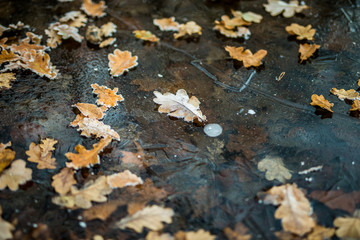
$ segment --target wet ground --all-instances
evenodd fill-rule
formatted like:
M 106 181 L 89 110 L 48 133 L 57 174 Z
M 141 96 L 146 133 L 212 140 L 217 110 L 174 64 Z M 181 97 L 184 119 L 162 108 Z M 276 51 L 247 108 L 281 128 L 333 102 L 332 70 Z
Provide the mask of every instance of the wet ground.
M 357 89 L 358 72 L 360 68 L 359 25 L 360 3 L 353 0 L 335 1 L 305 1 L 311 8 L 291 18 L 271 17 L 262 6 L 265 1 L 146 0 L 106 1 L 108 8 L 106 17 L 90 20 L 98 26 L 111 21 L 118 26 L 116 48 L 130 51 L 139 58 L 139 66 L 123 76 L 111 78 L 109 74 L 107 55 L 114 52 L 115 46 L 98 50 L 84 41 L 80 44 L 69 39 L 49 53 L 53 63 L 62 73 L 56 80 L 49 80 L 24 70 L 15 71 L 17 79 L 11 89 L 0 92 L 0 143 L 12 141 L 12 147 L 16 152 L 16 159 L 27 159 L 25 152 L 31 142 L 39 142 L 41 138 L 52 137 L 59 141 L 54 154 L 58 164 L 56 170 L 37 170 L 35 164 L 28 162 L 27 166 L 33 169 L 33 180 L 14 193 L 7 189 L 0 192 L 0 203 L 3 209 L 3 218 L 9 221 L 18 220 L 14 236 L 18 239 L 30 238 L 35 224 L 46 223 L 53 239 L 89 239 L 96 234 L 115 239 L 136 239 L 146 236 L 129 230 L 119 230 L 112 227 L 115 222 L 127 215 L 125 206 L 120 208 L 105 221 L 95 220 L 87 222 L 87 229 L 78 225 L 82 210 L 68 211 L 52 203 L 51 198 L 56 195 L 51 185 L 51 177 L 66 165 L 65 152 L 73 152 L 78 143 L 90 148 L 97 140 L 82 137 L 69 123 L 75 119 L 73 103 L 96 103 L 90 84 L 95 83 L 113 88 L 117 87 L 126 100 L 110 111 L 103 120 L 121 135 L 121 141 L 112 143 L 101 156 L 102 164 L 76 174 L 80 182 L 90 173 L 107 175 L 120 170 L 130 169 L 144 179 L 150 178 L 157 187 L 163 187 L 170 193 L 163 202 L 176 213 L 172 224 L 166 225 L 164 232 L 188 231 L 202 228 L 224 240 L 223 229 L 241 222 L 246 226 L 254 239 L 275 239 L 274 232 L 281 230 L 280 221 L 274 219 L 274 207 L 258 203 L 257 193 L 282 182 L 266 180 L 263 172 L 257 171 L 257 162 L 269 155 L 281 157 L 293 176 L 286 182 L 295 183 L 309 194 L 314 191 L 342 190 L 346 193 L 360 190 L 359 141 L 360 128 L 358 115 L 349 113 L 350 105 L 339 100 L 329 92 L 331 88 Z M 43 34 L 48 25 L 69 11 L 79 9 L 82 2 L 60 3 L 53 1 L 2 1 L 0 3 L 0 24 L 6 25 L 20 21 L 31 26 L 36 34 Z M 223 134 L 216 138 L 209 138 L 203 132 L 203 126 L 169 118 L 164 114 L 158 114 L 152 91 L 173 92 L 181 88 L 200 99 L 202 112 L 206 115 L 209 123 L 218 123 L 224 128 Z M 230 15 L 230 9 L 256 12 L 264 16 L 261 23 L 250 26 L 251 36 L 249 40 L 229 39 L 212 30 L 214 21 L 225 14 Z M 298 43 L 283 29 L 292 23 L 310 24 L 316 29 L 315 42 L 322 45 L 315 57 L 300 64 L 298 54 Z M 175 16 L 178 22 L 195 21 L 203 28 L 202 37 L 174 40 L 171 32 L 162 32 L 152 24 L 152 19 Z M 224 49 L 226 45 L 243 46 L 252 50 L 266 49 L 268 53 L 262 67 L 247 69 L 229 58 Z M 334 217 L 353 214 L 339 209 L 331 209 L 319 201 L 310 199 L 319 224 L 330 227 Z M 121 164 L 121 151 L 137 151 L 133 141 L 138 142 L 149 157 L 143 167 Z M 309 105 L 313 93 L 323 96 L 335 104 L 333 115 Z M 131 32 L 136 29 L 147 29 L 162 39 L 159 44 L 149 44 L 135 38 Z M 297 172 L 319 165 L 323 166 L 322 171 L 301 175 Z M 121 190 L 109 194 L 109 200 L 121 198 Z M 282 72 L 287 72 L 279 82 L 275 79 Z M 85 36 L 85 28 L 81 28 L 80 33 Z M 248 114 L 251 109 L 256 114 Z

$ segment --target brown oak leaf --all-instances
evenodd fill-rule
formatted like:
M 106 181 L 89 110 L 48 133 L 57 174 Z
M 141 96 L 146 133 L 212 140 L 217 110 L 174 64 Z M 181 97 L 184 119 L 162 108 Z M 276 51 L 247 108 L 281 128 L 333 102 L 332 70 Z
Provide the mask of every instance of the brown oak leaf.
M 60 172 L 52 177 L 53 180 L 51 185 L 54 187 L 55 191 L 61 195 L 64 195 L 68 193 L 73 185 L 76 184 L 76 180 L 74 178 L 74 170 L 71 168 L 63 168 Z
M 236 17 L 230 18 L 229 16 L 225 15 L 223 15 L 220 22 L 216 21 L 215 20 L 215 24 L 220 24 L 224 26 L 227 29 L 231 30 L 237 28 L 235 27 L 243 26 L 247 26 L 251 25 L 251 23 L 243 20 L 242 17 Z
M 54 27 L 58 26 L 61 24 L 58 22 L 50 24 L 50 25 L 48 29 L 45 29 L 45 33 L 48 37 L 47 42 L 47 46 L 52 48 L 56 48 L 62 41 L 62 37 L 59 35 L 58 35 L 56 30 L 54 30 Z
M 12 231 L 15 229 L 15 226 L 9 222 L 8 222 L 1 218 L 2 212 L 2 208 L 0 205 L 0 239 L 4 240 L 7 239 L 13 239 L 13 236 L 11 232 Z
M 36 163 L 38 163 L 37 168 L 40 169 L 55 169 L 56 167 L 56 159 L 51 157 L 52 155 L 52 151 L 56 149 L 53 146 L 59 141 L 50 138 L 46 138 L 46 139 L 40 141 L 43 142 L 38 145 L 32 142 L 29 147 L 29 150 L 25 153 L 29 156 L 28 161 Z
M 335 233 L 335 229 L 333 228 L 328 228 L 318 225 L 316 225 L 311 233 L 308 234 L 307 239 L 308 240 L 318 240 L 331 239 L 331 238 Z
M 312 102 L 309 104 L 313 106 L 318 106 L 331 112 L 334 112 L 330 108 L 334 106 L 334 104 L 329 102 L 329 101 L 325 99 L 323 95 L 321 95 L 313 94 L 311 97 Z
M 18 54 L 23 55 L 28 52 L 32 50 L 38 51 L 39 52 L 43 52 L 45 49 L 46 51 L 48 47 L 44 46 L 45 45 L 40 45 L 41 40 L 42 36 L 37 35 L 31 32 L 26 32 L 27 38 L 20 40 L 22 41 L 18 44 L 12 44 L 10 48 L 13 52 L 20 53 Z
M 175 238 L 168 233 L 161 233 L 154 231 L 150 231 L 146 236 L 145 240 L 175 240 Z
M 83 0 L 83 2 L 81 6 L 81 10 L 83 10 L 88 16 L 95 17 L 99 17 L 99 18 L 104 16 L 107 14 L 103 11 L 107 8 L 104 1 L 99 1 L 99 3 L 94 3 L 90 0 Z
M 154 18 L 153 23 L 156 27 L 157 25 L 161 31 L 178 31 L 179 29 L 179 23 L 175 21 L 175 17 L 171 17 L 169 18 L 155 19 Z
M 15 61 L 20 59 L 19 55 L 14 54 L 10 49 L 9 52 L 5 49 L 4 48 L 1 52 L 0 57 L 0 64 L 7 62 Z
M 338 237 L 344 239 L 359 239 L 360 237 L 360 219 L 356 217 L 337 217 L 334 221 L 334 226 L 339 227 L 336 231 L 337 238 Z
M 69 39 L 70 37 L 74 39 L 75 41 L 80 42 L 84 39 L 83 38 L 78 32 L 78 28 L 70 26 L 66 24 L 61 24 L 53 27 L 53 29 L 58 32 L 56 33 L 62 37 L 62 39 Z
M 118 89 L 119 88 L 114 88 L 113 90 L 105 86 L 99 86 L 96 82 L 95 84 L 91 84 L 91 86 L 93 89 L 93 93 L 97 95 L 99 99 L 95 102 L 99 105 L 103 105 L 107 107 L 114 107 L 118 105 L 118 102 L 124 101 L 124 99 L 122 95 L 117 95 Z
M 74 105 L 71 106 L 78 108 L 82 115 L 89 118 L 94 119 L 102 119 L 105 115 L 105 111 L 107 110 L 107 106 L 105 106 L 97 107 L 96 105 L 87 103 L 78 103 Z
M 106 203 L 94 206 L 92 208 L 84 210 L 83 213 L 83 217 L 88 221 L 96 219 L 100 219 L 104 221 L 120 206 L 125 204 L 123 200 L 119 199 L 120 200 L 115 200 L 107 202 Z
M 88 20 L 86 16 L 79 11 L 72 11 L 68 12 L 62 17 L 58 20 L 62 23 L 69 25 L 69 26 L 77 28 L 85 26 Z
M 101 48 L 105 48 L 103 47 L 109 46 L 115 43 L 116 39 L 117 38 L 109 38 L 105 40 L 100 43 L 99 46 Z
M 333 88 L 329 91 L 333 94 L 337 96 L 341 100 L 347 99 L 350 100 L 354 100 L 359 99 L 359 93 L 357 92 L 353 89 L 348 90 L 342 89 L 338 90 L 337 88 Z
M 101 121 L 96 120 L 98 119 L 93 119 L 85 117 L 86 118 L 84 118 L 78 122 L 78 131 L 81 131 L 81 135 L 83 136 L 90 137 L 94 135 L 98 138 L 111 138 L 120 141 L 120 137 L 119 134 L 108 125 L 105 124 Z
M 191 35 L 196 34 L 200 35 L 202 34 L 201 30 L 203 29 L 193 21 L 190 21 L 185 24 L 180 24 L 179 27 L 178 33 L 174 33 L 174 38 L 177 39 L 186 35 Z
M 116 32 L 116 30 L 117 26 L 113 23 L 112 22 L 108 22 L 108 23 L 102 25 L 100 29 L 101 34 L 103 37 L 107 37 L 112 36 L 112 34 Z
M 0 173 L 8 166 L 9 166 L 12 161 L 14 160 L 16 152 L 12 150 L 7 148 L 11 146 L 11 142 L 9 142 L 6 144 L 0 143 Z
M 306 60 L 312 56 L 320 47 L 320 45 L 314 44 L 310 44 L 304 43 L 306 44 L 300 44 L 299 50 L 300 56 L 300 62 L 304 62 L 302 61 Z
M 219 34 L 221 34 L 227 37 L 234 38 L 242 37 L 246 39 L 247 39 L 250 37 L 251 33 L 249 29 L 245 27 L 238 27 L 236 31 L 228 29 L 222 25 L 220 24 L 216 24 L 214 28 L 212 29 L 217 30 L 221 33 Z
M 298 1 L 296 0 L 292 0 L 288 3 L 285 2 L 280 0 L 268 0 L 268 3 L 262 5 L 266 8 L 264 9 L 272 15 L 270 16 L 276 16 L 282 13 L 282 15 L 286 18 L 294 17 L 295 13 L 299 13 L 305 9 L 309 8 L 308 6 L 304 5 L 299 5 Z
M 262 16 L 262 15 L 249 11 L 244 13 L 240 11 L 236 11 L 232 10 L 231 11 L 234 17 L 236 17 L 240 18 L 240 17 L 247 22 L 251 22 L 260 23 L 263 17 Z
M 252 66 L 257 67 L 261 65 L 261 60 L 267 55 L 267 51 L 262 49 L 261 49 L 254 54 L 248 49 L 246 49 L 245 52 L 243 47 L 238 47 L 238 48 L 231 46 L 226 46 L 225 49 L 230 54 L 231 58 L 235 59 L 239 61 L 242 61 L 244 66 L 247 68 Z
M 23 67 L 23 68 L 28 69 L 41 76 L 45 76 L 51 79 L 55 79 L 57 75 L 58 71 L 52 64 L 50 61 L 50 58 L 48 54 L 43 52 L 38 52 L 34 50 L 29 51 L 31 52 L 26 52 L 22 57 L 22 63 L 19 64 Z
M 188 232 L 180 231 L 175 234 L 175 239 L 178 240 L 214 240 L 216 237 L 209 232 L 202 229 L 197 230 L 199 231 L 190 231 Z
M 353 104 L 352 105 L 352 109 L 351 107 L 350 111 L 360 111 L 360 101 L 358 100 L 354 100 Z
M 13 72 L 9 73 L 0 73 L 0 89 L 4 88 L 7 89 L 11 88 L 10 82 L 14 80 L 16 80 L 15 73 L 11 73 Z
M 119 49 L 115 49 L 114 54 L 110 54 L 108 55 L 109 65 L 110 74 L 114 77 L 119 76 L 138 65 L 138 61 L 137 63 L 138 57 L 136 56 L 132 56 L 130 51 L 120 51 Z
M 153 34 L 149 31 L 143 30 L 137 30 L 133 31 L 133 32 L 136 38 L 141 39 L 146 41 L 155 42 L 159 42 L 159 38 L 158 38 Z
M 32 179 L 32 171 L 30 168 L 26 168 L 26 162 L 20 159 L 13 161 L 9 169 L 4 170 L 0 176 L 0 190 L 4 190 L 7 186 L 10 190 L 14 191 L 18 190 L 19 186 L 19 185 L 23 184 Z
M 128 186 L 135 186 L 141 184 L 143 184 L 143 180 L 139 177 L 128 170 L 125 170 L 125 171 L 115 174 L 113 174 L 109 176 L 107 176 L 107 180 L 110 187 L 113 188 L 122 188 Z
M 288 33 L 292 35 L 297 35 L 296 39 L 297 38 L 299 40 L 307 39 L 308 40 L 314 40 L 313 36 L 315 35 L 316 31 L 315 29 L 312 29 L 312 27 L 310 24 L 305 27 L 295 23 L 293 23 L 289 26 L 285 26 L 287 27 L 285 28 Z
M 250 240 L 251 238 L 251 234 L 248 233 L 248 229 L 241 223 L 237 223 L 235 226 L 235 229 L 233 230 L 227 226 L 224 230 L 225 235 L 227 236 L 228 240 Z

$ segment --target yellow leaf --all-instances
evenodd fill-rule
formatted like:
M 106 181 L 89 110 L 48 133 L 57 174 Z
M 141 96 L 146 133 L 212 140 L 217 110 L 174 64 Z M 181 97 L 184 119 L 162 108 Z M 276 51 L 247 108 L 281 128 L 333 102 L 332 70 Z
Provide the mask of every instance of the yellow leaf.
M 95 135 L 98 138 L 111 138 L 120 141 L 120 137 L 118 133 L 112 129 L 109 125 L 107 125 L 102 122 L 97 120 L 98 119 L 93 119 L 85 117 L 86 118 L 84 118 L 78 122 L 78 127 L 79 125 L 78 131 L 81 131 L 81 136 L 91 137 L 91 135 Z
M 304 43 L 306 44 L 300 44 L 299 50 L 300 56 L 300 62 L 301 62 L 308 59 L 309 58 L 316 52 L 316 50 L 320 48 L 320 45 L 314 44 L 310 44 Z
M 143 30 L 136 30 L 132 32 L 135 34 L 135 37 L 146 41 L 155 42 L 159 42 L 159 38 L 158 38 L 153 34 L 149 31 Z
M 7 186 L 10 190 L 14 191 L 18 190 L 19 186 L 20 185 L 25 183 L 32 178 L 32 170 L 28 168 L 26 168 L 26 162 L 23 160 L 19 159 L 12 162 L 11 167 L 3 171 L 3 172 L 0 176 L 0 190 L 4 190 Z
M 78 103 L 74 105 L 71 106 L 76 107 L 77 107 L 83 116 L 93 119 L 102 119 L 105 115 L 105 111 L 107 110 L 107 106 L 97 107 L 96 105 L 87 103 Z
M 52 48 L 56 48 L 62 42 L 62 38 L 57 32 L 54 28 L 57 26 L 61 25 L 59 24 L 61 23 L 58 22 L 50 24 L 49 28 L 45 30 L 45 33 L 48 37 L 47 42 L 47 46 Z
M 237 11 L 231 10 L 232 13 L 234 17 L 240 17 L 244 20 L 248 22 L 251 22 L 260 23 L 263 17 L 259 14 L 257 14 L 253 12 L 250 11 L 243 13 L 241 11 Z
M 131 69 L 137 66 L 138 64 L 137 59 L 139 58 L 136 56 L 131 57 L 131 52 L 127 51 L 120 51 L 119 49 L 115 49 L 114 54 L 110 54 L 108 55 L 109 63 L 110 74 L 114 77 L 119 76 Z
M 175 21 L 175 17 L 171 17 L 169 18 L 155 19 L 153 20 L 153 24 L 159 27 L 161 31 L 178 31 L 179 29 L 179 23 Z
M 354 100 L 353 104 L 352 105 L 352 109 L 351 107 L 350 111 L 360 111 L 360 101 L 358 100 Z
M 60 172 L 52 177 L 53 180 L 51 185 L 54 187 L 55 191 L 61 195 L 64 195 L 69 192 L 72 186 L 72 185 L 76 184 L 76 180 L 74 178 L 74 170 L 70 168 L 63 168 Z
M 52 139 L 49 138 L 42 140 L 42 143 L 38 145 L 32 142 L 29 147 L 29 150 L 25 153 L 29 156 L 28 161 L 36 163 L 38 163 L 37 168 L 40 169 L 46 169 L 44 168 L 51 169 L 55 169 L 56 167 L 56 160 L 55 158 L 51 158 L 52 152 L 52 151 L 56 149 L 52 147 L 59 141 Z
M 20 63 L 21 66 L 27 69 L 29 69 L 35 73 L 41 76 L 45 76 L 51 79 L 55 79 L 57 75 L 58 71 L 52 64 L 50 61 L 50 58 L 48 54 L 43 52 L 38 52 L 34 50 L 29 51 L 31 52 L 27 52 L 23 55 L 22 59 L 23 63 Z
M 267 180 L 271 181 L 275 179 L 283 183 L 287 180 L 291 179 L 292 176 L 290 172 L 284 165 L 282 158 L 278 157 L 266 156 L 265 158 L 261 160 L 258 164 L 258 169 L 263 172 L 266 171 L 266 175 L 265 176 Z
M 220 24 L 222 24 L 225 28 L 230 30 L 240 26 L 246 26 L 251 25 L 251 23 L 243 20 L 241 16 L 239 17 L 230 18 L 229 16 L 225 15 L 224 14 L 221 18 L 221 20 Z M 215 25 L 216 24 L 219 22 L 215 21 Z
M 113 23 L 112 22 L 108 22 L 108 23 L 102 25 L 100 29 L 101 34 L 103 37 L 107 37 L 112 36 L 112 34 L 116 32 L 116 30 L 117 26 Z
M 9 53 L 7 50 L 3 49 L 1 52 L 0 57 L 0 64 L 7 62 L 19 60 L 20 59 L 19 55 L 14 54 L 13 52 L 9 50 Z
M 3 88 L 7 89 L 11 88 L 10 83 L 12 80 L 16 80 L 15 73 L 0 73 L 0 89 Z
M 355 217 L 337 217 L 334 221 L 334 226 L 338 227 L 338 229 L 336 231 L 336 235 L 340 238 L 350 238 L 359 239 L 360 237 L 360 219 Z
M 213 240 L 217 237 L 213 235 L 207 231 L 202 230 L 204 229 L 199 229 L 199 230 L 195 232 L 195 231 L 184 232 L 182 231 L 177 232 L 175 235 L 176 240 Z
M 90 0 L 83 0 L 83 2 L 81 6 L 81 10 L 83 10 L 88 16 L 95 17 L 102 17 L 106 15 L 107 14 L 103 11 L 107 8 L 104 1 L 99 1 L 99 3 L 94 3 Z
M 97 95 L 99 99 L 95 102 L 99 105 L 103 105 L 107 107 L 114 107 L 118 105 L 117 101 L 118 102 L 124 101 L 124 99 L 122 95 L 117 95 L 118 89 L 119 88 L 114 88 L 113 90 L 105 86 L 99 86 L 96 82 L 95 84 L 91 84 L 91 86 L 93 89 L 93 93 Z
M 185 24 L 183 24 L 179 25 L 179 32 L 174 34 L 174 38 L 177 39 L 186 35 L 186 34 L 190 35 L 195 34 L 201 35 L 202 34 L 201 29 L 202 28 L 193 21 L 190 21 Z
M 292 35 L 297 35 L 297 39 L 300 40 L 306 39 L 309 40 L 314 40 L 313 36 L 315 35 L 316 31 L 314 28 L 313 30 L 311 25 L 308 25 L 305 27 L 295 23 L 293 23 L 289 26 L 288 26 L 285 28 L 288 33 Z
M 115 44 L 116 38 L 109 38 L 105 40 L 100 43 L 99 46 L 100 48 L 104 48 L 105 47 L 113 44 L 114 42 Z
M 135 186 L 141 184 L 143 184 L 143 180 L 139 177 L 128 170 L 123 171 L 125 172 L 116 173 L 118 174 L 113 174 L 109 176 L 107 176 L 107 180 L 110 187 L 113 188 L 122 188 L 128 186 Z
M 312 102 L 309 104 L 313 106 L 318 106 L 331 112 L 334 112 L 330 108 L 334 106 L 334 104 L 329 102 L 329 101 L 325 99 L 323 95 L 321 95 L 313 94 L 311 97 Z
M 348 90 L 342 89 L 339 90 L 335 88 L 333 88 L 329 91 L 333 94 L 337 96 L 341 100 L 347 99 L 350 100 L 354 100 L 359 99 L 359 93 L 357 92 L 353 89 Z
M 295 13 L 299 13 L 304 10 L 308 8 L 308 6 L 304 5 L 299 5 L 297 0 L 292 0 L 288 3 L 285 2 L 280 0 L 268 0 L 268 3 L 262 5 L 266 8 L 264 9 L 272 15 L 270 16 L 276 16 L 282 13 L 282 14 L 285 18 L 289 18 L 295 15 Z
M 243 65 L 247 68 L 252 66 L 257 67 L 261 65 L 261 60 L 267 55 L 267 51 L 262 49 L 257 52 L 254 54 L 248 49 L 246 49 L 245 52 L 243 47 L 238 47 L 238 48 L 230 46 L 226 46 L 225 49 L 230 54 L 231 58 L 235 59 L 239 61 L 243 61 Z
M 0 143 L 0 173 L 8 166 L 9 166 L 11 162 L 12 162 L 15 157 L 16 152 L 6 148 L 11 146 L 11 142 L 9 142 L 6 144 Z

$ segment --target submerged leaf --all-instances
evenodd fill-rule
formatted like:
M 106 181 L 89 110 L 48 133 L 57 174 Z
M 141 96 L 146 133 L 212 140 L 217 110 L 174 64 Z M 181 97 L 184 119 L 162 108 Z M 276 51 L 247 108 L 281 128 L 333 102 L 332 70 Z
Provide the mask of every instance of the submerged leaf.
M 143 184 L 143 180 L 139 177 L 128 170 L 124 170 L 126 171 L 122 172 L 108 176 L 107 179 L 108 183 L 111 188 L 122 188 L 128 186 L 135 186 L 141 184 Z
M 299 40 L 308 39 L 306 40 L 311 40 L 315 39 L 313 37 L 315 34 L 316 30 L 314 29 L 312 29 L 312 27 L 310 24 L 305 27 L 295 23 L 293 23 L 289 26 L 288 26 L 285 28 L 288 33 L 292 35 L 297 35 L 297 39 Z
M 233 231 L 231 228 L 227 227 L 224 229 L 225 236 L 226 235 L 228 240 L 250 240 L 251 238 L 251 234 L 248 233 L 248 229 L 241 223 L 237 223 L 235 226 L 235 228 Z
M 119 49 L 115 49 L 114 54 L 109 54 L 108 56 L 109 62 L 109 66 L 110 74 L 114 77 L 119 76 L 138 65 L 138 61 L 137 63 L 138 57 L 136 56 L 131 57 L 131 52 L 127 51 L 120 51 Z
M 200 35 L 202 34 L 201 30 L 203 29 L 193 21 L 190 21 L 185 24 L 181 24 L 179 27 L 179 31 L 178 33 L 174 33 L 174 38 L 177 39 L 186 35 L 186 34 L 189 35 L 196 34 Z
M 26 183 L 27 181 L 32 179 L 32 171 L 30 168 L 26 168 L 26 162 L 23 160 L 19 159 L 12 162 L 11 167 L 3 171 L 3 172 L 0 176 L 0 190 L 4 190 L 8 186 L 10 190 L 14 191 L 18 190 L 19 186 L 20 185 Z
M 292 176 L 290 172 L 284 165 L 282 158 L 278 157 L 266 156 L 265 158 L 261 160 L 258 164 L 258 169 L 263 172 L 266 171 L 266 175 L 265 176 L 267 180 L 272 181 L 272 180 L 276 179 L 283 183 L 287 180 L 289 180 Z
M 60 172 L 52 177 L 53 180 L 51 185 L 54 187 L 55 191 L 61 195 L 64 195 L 70 191 L 71 187 L 75 184 L 76 184 L 76 180 L 74 178 L 74 170 L 66 167 L 67 168 L 63 168 Z
M 199 231 L 192 231 L 186 232 L 180 231 L 175 234 L 175 238 L 178 240 L 214 240 L 216 237 L 209 232 L 202 229 L 197 230 Z
M 9 73 L 0 73 L 0 89 L 3 88 L 7 89 L 11 88 L 10 83 L 11 81 L 16 80 L 15 73 L 11 73 L 13 72 Z
M 28 161 L 36 163 L 38 163 L 37 168 L 40 169 L 55 169 L 56 167 L 56 159 L 51 157 L 52 155 L 52 151 L 56 149 L 53 146 L 59 141 L 50 138 L 46 138 L 46 139 L 40 141 L 43 142 L 37 145 L 36 144 L 32 142 L 29 147 L 29 150 L 25 152 L 29 157 L 28 156 Z
M 330 108 L 334 106 L 334 104 L 329 102 L 329 101 L 325 99 L 323 95 L 321 95 L 313 94 L 311 97 L 312 102 L 309 104 L 313 106 L 318 106 L 331 112 L 334 112 Z
M 307 235 L 307 240 L 318 240 L 331 239 L 331 238 L 335 233 L 335 229 L 333 228 L 327 228 L 322 226 L 316 225 L 311 233 Z
M 304 5 L 299 5 L 297 0 L 292 0 L 288 3 L 285 2 L 280 0 L 268 0 L 268 3 L 262 5 L 266 8 L 264 9 L 272 15 L 270 16 L 276 16 L 282 13 L 282 14 L 285 18 L 289 18 L 295 15 L 295 13 L 299 13 L 304 10 L 308 8 L 308 6 Z
M 336 235 L 341 238 L 346 238 L 359 239 L 360 237 L 360 219 L 355 217 L 337 217 L 334 221 L 334 226 L 338 227 L 338 229 L 336 231 Z
M 11 232 L 12 231 L 15 229 L 15 226 L 9 222 L 6 221 L 0 217 L 0 238 L 2 240 L 9 239 L 13 239 L 13 236 Z M 0 205 L 0 216 L 2 215 L 2 208 Z
M 232 58 L 237 60 L 239 61 L 243 61 L 243 65 L 247 68 L 252 66 L 257 67 L 261 65 L 261 60 L 267 55 L 267 51 L 262 49 L 258 51 L 254 54 L 248 49 L 246 49 L 245 52 L 243 47 L 238 47 L 238 48 L 231 46 L 226 46 L 225 49 L 229 53 Z

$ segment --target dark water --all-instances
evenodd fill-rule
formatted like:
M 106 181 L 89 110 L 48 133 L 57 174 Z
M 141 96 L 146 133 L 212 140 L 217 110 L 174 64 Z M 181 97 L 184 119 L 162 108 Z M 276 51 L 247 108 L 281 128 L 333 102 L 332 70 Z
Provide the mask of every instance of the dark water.
M 106 221 L 95 220 L 87 222 L 87 229 L 80 228 L 78 217 L 83 210 L 68 211 L 53 204 L 50 199 L 56 194 L 51 186 L 51 177 L 66 165 L 65 152 L 73 152 L 77 143 L 89 148 L 98 140 L 84 138 L 68 124 L 76 118 L 72 105 L 78 102 L 95 103 L 96 98 L 91 92 L 90 84 L 95 83 L 113 88 L 117 87 L 126 100 L 110 111 L 103 120 L 121 135 L 121 141 L 112 143 L 101 156 L 101 165 L 77 173 L 78 179 L 84 180 L 89 173 L 109 174 L 130 168 L 121 163 L 119 150 L 136 151 L 133 141 L 137 141 L 152 158 L 145 168 L 131 167 L 132 171 L 144 179 L 149 178 L 159 187 L 163 187 L 170 193 L 163 203 L 176 212 L 172 224 L 165 225 L 164 232 L 190 231 L 202 228 L 224 240 L 223 229 L 241 221 L 248 229 L 254 239 L 274 239 L 274 232 L 281 230 L 280 221 L 274 219 L 275 207 L 258 204 L 257 193 L 282 183 L 266 180 L 264 173 L 257 170 L 257 163 L 267 155 L 280 156 L 293 175 L 288 183 L 295 183 L 309 193 L 316 190 L 342 190 L 346 192 L 360 191 L 359 173 L 360 131 L 358 114 L 349 115 L 350 105 L 339 100 L 329 92 L 331 88 L 357 89 L 360 53 L 358 43 L 360 27 L 357 23 L 360 12 L 359 3 L 352 0 L 336 1 L 305 1 L 311 8 L 292 18 L 272 17 L 261 6 L 266 1 L 214 1 L 166 0 L 162 1 L 132 0 L 124 1 L 107 1 L 108 8 L 106 17 L 90 20 L 89 24 L 100 25 L 111 21 L 118 26 L 116 48 L 128 50 L 139 57 L 139 67 L 120 77 L 110 78 L 107 57 L 115 48 L 95 49 L 84 41 L 80 44 L 69 40 L 50 52 L 51 59 L 62 75 L 55 80 L 49 80 L 24 70 L 15 71 L 17 79 L 11 89 L 0 92 L 0 142 L 5 143 L 11 140 L 18 159 L 27 159 L 25 153 L 30 143 L 48 137 L 58 139 L 55 155 L 58 165 L 57 170 L 37 170 L 35 164 L 27 162 L 27 166 L 33 169 L 33 180 L 14 193 L 7 189 L 0 192 L 0 203 L 3 208 L 3 218 L 9 221 L 17 220 L 16 231 L 18 239 L 30 238 L 34 223 L 46 223 L 54 239 L 89 238 L 96 234 L 115 239 L 136 239 L 146 236 L 129 230 L 123 231 L 112 227 L 115 222 L 127 215 L 125 207 L 121 207 Z M 30 25 L 36 34 L 43 34 L 48 25 L 70 10 L 78 10 L 82 2 L 62 3 L 38 0 L 34 1 L 0 1 L 0 24 L 6 25 L 20 21 Z M 172 119 L 157 112 L 157 106 L 153 101 L 153 90 L 174 92 L 181 87 L 201 101 L 201 108 L 210 123 L 218 123 L 224 128 L 223 134 L 216 138 L 209 138 L 203 132 L 203 127 Z M 252 36 L 247 40 L 225 38 L 212 30 L 214 21 L 224 14 L 230 15 L 230 9 L 256 12 L 264 16 L 262 23 L 249 26 Z M 313 60 L 300 64 L 298 60 L 298 43 L 283 29 L 292 23 L 311 24 L 317 31 L 314 41 L 322 46 Z M 174 41 L 171 32 L 162 32 L 152 24 L 152 19 L 175 16 L 178 22 L 195 21 L 203 28 L 201 37 Z M 226 45 L 243 46 L 252 50 L 266 49 L 268 53 L 262 67 L 247 69 L 230 59 L 224 49 Z M 335 216 L 352 215 L 343 210 L 332 210 L 320 202 L 310 198 L 318 224 L 330 227 Z M 310 98 L 315 93 L 324 97 L 335 104 L 333 114 L 312 107 Z M 136 29 L 150 30 L 162 39 L 159 44 L 148 44 L 134 38 L 132 32 Z M 297 172 L 319 165 L 323 166 L 322 171 L 300 176 Z M 121 190 L 109 194 L 109 200 L 121 198 Z M 282 80 L 276 81 L 281 72 L 287 72 Z M 255 110 L 255 115 L 248 114 L 248 110 Z M 81 28 L 80 33 L 85 36 L 85 28 Z

